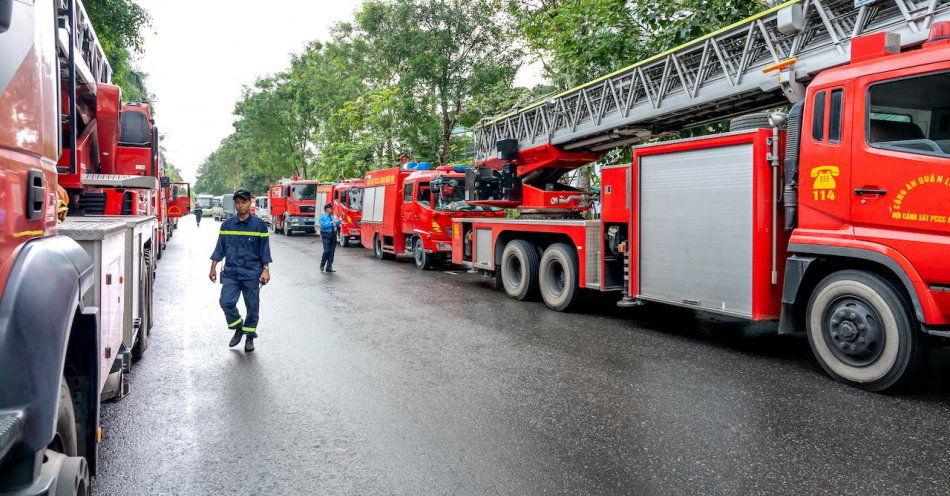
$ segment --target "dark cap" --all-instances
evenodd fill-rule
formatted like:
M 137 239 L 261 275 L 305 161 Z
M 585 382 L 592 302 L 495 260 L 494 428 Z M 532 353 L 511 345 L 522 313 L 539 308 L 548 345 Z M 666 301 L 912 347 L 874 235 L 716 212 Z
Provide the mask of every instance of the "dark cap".
M 250 201 L 252 196 L 250 192 L 246 190 L 242 189 L 238 189 L 240 190 L 235 191 L 233 195 L 233 199 L 236 200 L 239 198 L 242 198 L 248 201 Z
M 324 210 L 328 209 L 332 209 L 332 204 L 328 203 L 329 204 L 325 204 L 323 208 Z

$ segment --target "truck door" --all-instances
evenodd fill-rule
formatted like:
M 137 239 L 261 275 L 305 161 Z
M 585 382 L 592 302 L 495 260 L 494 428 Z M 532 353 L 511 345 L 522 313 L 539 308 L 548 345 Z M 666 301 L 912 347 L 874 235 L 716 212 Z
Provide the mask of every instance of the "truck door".
M 282 193 L 284 188 L 280 185 L 270 186 L 269 196 L 270 200 L 270 213 L 272 217 L 272 221 L 279 219 L 286 209 L 286 199 Z
M 839 84 L 832 84 L 810 88 L 806 101 L 801 136 L 802 159 L 800 169 L 800 225 L 807 228 L 834 231 L 848 229 L 851 206 L 848 190 L 850 185 L 851 163 L 852 119 L 844 119 L 844 109 L 853 107 L 847 103 L 853 100 L 851 87 Z
M 417 189 L 415 196 L 416 202 L 416 212 L 414 219 L 415 229 L 431 233 L 434 219 L 434 210 L 432 202 L 431 188 L 429 182 L 418 182 Z
M 950 271 L 947 267 L 946 254 L 950 252 L 950 61 L 935 64 L 898 70 L 859 78 L 855 86 L 858 93 L 855 99 L 854 165 L 850 191 L 853 221 L 857 238 L 885 245 L 898 251 L 914 265 L 926 283 L 950 283 Z
M 413 201 L 413 195 L 415 190 L 416 182 L 406 181 L 405 184 L 403 201 L 401 207 L 401 213 L 402 233 L 412 233 L 414 230 L 414 219 L 417 218 L 417 206 Z

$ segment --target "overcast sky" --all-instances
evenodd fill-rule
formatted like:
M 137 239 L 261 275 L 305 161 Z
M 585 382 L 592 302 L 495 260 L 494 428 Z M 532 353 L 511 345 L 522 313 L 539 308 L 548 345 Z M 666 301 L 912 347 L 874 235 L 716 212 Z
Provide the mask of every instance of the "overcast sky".
M 155 96 L 156 121 L 162 134 L 169 161 L 181 168 L 185 181 L 193 182 L 198 166 L 232 130 L 234 104 L 240 96 L 242 86 L 252 84 L 256 77 L 281 70 L 289 65 L 289 54 L 299 52 L 311 39 L 328 40 L 330 27 L 338 21 L 351 19 L 361 0 L 269 0 L 265 2 L 242 0 L 136 0 L 152 14 L 154 32 L 146 36 L 145 55 L 136 63 L 148 75 L 147 86 Z M 526 83 L 536 80 L 535 70 L 526 70 L 518 78 Z
M 144 56 L 138 61 L 139 67 L 148 74 L 147 86 L 155 95 L 156 121 L 162 133 L 169 160 L 180 168 L 186 181 L 194 181 L 198 165 L 232 129 L 232 111 L 244 85 L 252 84 L 256 77 L 281 70 L 289 65 L 289 54 L 301 51 L 309 40 L 329 40 L 329 28 L 338 21 L 349 19 L 360 0 L 269 0 L 265 2 L 240 0 L 137 0 L 152 15 L 154 32 L 147 36 Z

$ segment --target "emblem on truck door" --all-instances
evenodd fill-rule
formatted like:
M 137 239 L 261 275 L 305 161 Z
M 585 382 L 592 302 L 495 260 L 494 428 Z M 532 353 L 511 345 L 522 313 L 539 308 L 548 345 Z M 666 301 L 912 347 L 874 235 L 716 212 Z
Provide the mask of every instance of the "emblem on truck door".
M 835 200 L 835 191 L 837 187 L 835 177 L 839 177 L 840 173 L 838 166 L 827 165 L 812 168 L 810 175 L 814 179 L 813 186 L 813 193 L 815 201 L 831 200 Z

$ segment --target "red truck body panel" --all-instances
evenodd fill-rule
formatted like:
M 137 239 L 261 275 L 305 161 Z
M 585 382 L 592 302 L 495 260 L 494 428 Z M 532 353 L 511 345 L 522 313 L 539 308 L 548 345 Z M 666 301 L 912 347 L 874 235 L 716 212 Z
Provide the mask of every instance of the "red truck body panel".
M 405 243 L 400 212 L 400 208 L 403 201 L 403 192 L 405 180 L 412 172 L 396 167 L 367 172 L 364 179 L 363 203 L 362 208 L 362 222 L 360 228 L 361 243 L 365 248 L 374 249 L 374 243 L 377 238 L 381 238 L 384 250 L 393 253 L 401 253 L 405 251 Z

